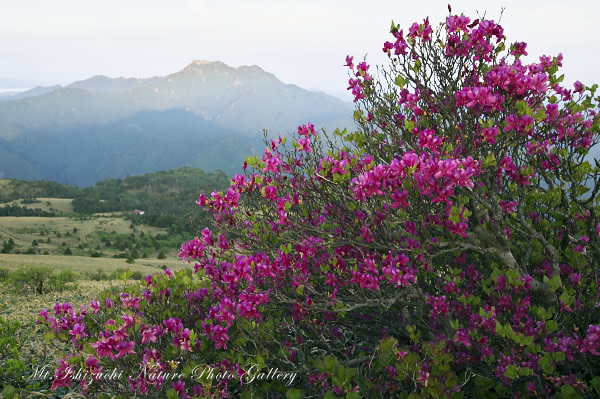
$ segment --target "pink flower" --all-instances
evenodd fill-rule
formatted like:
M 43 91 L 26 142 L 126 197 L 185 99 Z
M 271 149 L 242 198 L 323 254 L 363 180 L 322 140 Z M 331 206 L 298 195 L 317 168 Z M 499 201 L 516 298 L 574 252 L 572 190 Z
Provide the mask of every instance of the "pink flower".
M 205 247 L 204 243 L 199 240 L 197 236 L 193 240 L 189 240 L 184 244 L 181 245 L 180 252 L 178 256 L 184 260 L 190 262 L 190 258 L 197 259 L 201 258 L 204 251 L 206 247 Z M 147 284 L 151 284 L 151 276 L 149 275 L 146 280 Z
M 317 133 L 312 123 L 309 123 L 305 125 L 299 125 L 297 129 L 297 132 L 299 136 L 306 136 L 307 138 L 311 135 L 316 135 Z
M 108 357 L 114 360 L 113 349 L 113 339 L 111 338 L 107 339 L 103 338 L 98 341 L 91 344 L 92 348 L 96 349 L 96 353 L 98 357 Z
M 301 137 L 298 141 L 299 149 L 307 153 L 311 153 L 311 144 L 310 139 L 305 137 Z
M 59 365 L 55 371 L 55 376 L 50 390 L 55 390 L 60 387 L 64 387 L 71 386 L 71 376 L 73 372 L 72 368 L 66 360 L 59 359 Z
M 346 57 L 346 62 L 345 66 L 346 66 L 351 69 L 354 69 L 353 59 L 354 58 L 348 55 Z
M 179 396 L 184 396 L 184 397 L 188 396 L 185 394 L 185 383 L 182 381 L 178 381 L 173 383 L 172 384 L 173 389 L 177 392 Z
M 91 309 L 92 307 L 93 313 L 93 314 L 97 314 L 100 309 L 100 305 L 99 304 L 96 300 L 92 300 L 90 304 Z
M 583 342 L 581 350 L 581 353 L 589 352 L 596 356 L 600 356 L 600 352 L 597 351 L 597 348 L 600 347 L 600 325 L 589 325 L 587 332 L 586 337 Z
M 95 374 L 100 373 L 102 369 L 102 366 L 99 366 L 99 362 L 97 358 L 96 358 L 92 355 L 91 355 L 86 359 L 85 364 L 87 369 L 90 373 Z
M 70 333 L 68 334 L 72 336 L 72 341 L 74 342 L 88 336 L 85 332 L 85 325 L 77 323 L 75 323 L 72 330 L 68 332 Z
M 454 32 L 461 29 L 464 33 L 468 32 L 468 26 L 470 22 L 470 18 L 463 15 L 459 16 L 451 16 L 447 18 L 446 22 L 447 30 L 450 32 Z
M 408 153 L 404 153 L 402 157 L 402 161 L 405 166 L 410 168 L 417 165 L 419 162 L 419 158 L 417 154 L 413 152 L 406 152 Z
M 438 297 L 428 296 L 426 303 L 432 306 L 432 310 L 431 317 L 434 320 L 440 316 L 444 317 L 449 311 L 449 304 L 446 299 L 446 295 L 442 295 L 444 296 Z
M 129 341 L 125 342 L 121 342 L 115 346 L 115 350 L 117 350 L 117 354 L 115 355 L 116 359 L 124 356 L 128 354 L 133 354 L 137 353 L 133 351 L 134 345 L 135 347 L 135 342 L 133 341 Z
M 163 323 L 168 331 L 174 333 L 179 331 L 183 329 L 183 325 L 180 319 L 176 318 L 170 318 L 167 320 L 163 320 Z
M 467 330 L 463 328 L 461 329 L 460 329 L 456 332 L 456 336 L 454 340 L 455 343 L 460 343 L 467 347 L 471 346 L 471 344 L 469 338 L 469 334 Z
M 276 198 L 277 188 L 274 186 L 268 186 L 264 188 L 264 195 L 266 199 L 268 199 L 272 200 Z
M 265 149 L 265 151 L 263 157 L 263 161 L 266 165 L 264 169 L 263 167 L 263 172 L 269 172 L 278 173 L 279 171 L 279 167 L 280 163 L 279 154 L 275 155 L 274 156 L 270 149 Z
M 145 326 L 147 327 L 142 330 L 142 342 L 140 343 L 144 344 L 148 342 L 157 342 L 157 331 L 155 327 Z
M 391 194 L 391 199 L 394 201 L 391 206 L 393 209 L 404 208 L 405 209 L 409 207 L 409 203 L 406 200 L 408 196 L 408 192 L 407 190 L 404 190 L 400 191 L 395 191 L 395 192 Z
M 511 54 L 517 56 L 522 55 L 527 56 L 528 54 L 526 51 L 527 43 L 523 42 L 517 42 L 519 43 L 514 43 L 514 48 L 511 52 Z

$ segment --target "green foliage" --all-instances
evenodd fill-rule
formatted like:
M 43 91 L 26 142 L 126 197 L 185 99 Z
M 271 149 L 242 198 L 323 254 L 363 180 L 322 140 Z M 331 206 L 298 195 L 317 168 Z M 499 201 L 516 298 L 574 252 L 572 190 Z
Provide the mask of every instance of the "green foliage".
M 10 272 L 8 269 L 4 268 L 0 268 L 0 282 L 1 282 L 5 281 L 8 277 Z
M 4 386 L 24 380 L 25 364 L 19 358 L 19 353 L 24 343 L 17 337 L 17 333 L 22 326 L 16 321 L 12 322 L 0 318 L 0 386 Z M 8 397 L 5 392 L 3 397 Z M 0 396 L 4 394 L 0 393 Z
M 8 184 L 0 191 L 0 203 L 9 202 L 23 198 L 28 199 L 37 198 L 41 197 L 46 198 L 72 198 L 79 189 L 73 186 L 46 180 L 36 181 L 22 181 L 14 179 L 7 179 Z
M 0 208 L 0 216 L 7 216 L 22 217 L 26 216 L 45 217 L 53 217 L 58 215 L 53 212 L 44 211 L 39 208 L 34 209 L 22 206 L 14 205 L 6 205 Z
M 137 270 L 132 272 L 130 277 L 128 277 L 132 280 L 143 280 L 145 276 L 143 273 Z
M 91 280 L 96 281 L 104 281 L 112 279 L 112 276 L 101 269 L 97 269 L 96 272 L 88 273 L 86 277 Z
M 55 291 L 60 292 L 66 289 L 77 289 L 76 283 L 77 277 L 75 273 L 69 270 L 64 270 L 57 273 L 53 272 L 52 269 L 44 267 L 27 266 L 10 272 L 4 282 L 8 287 L 20 293 L 27 291 L 34 294 L 42 294 Z
M 76 282 L 78 278 L 77 274 L 67 269 L 68 270 L 63 270 L 57 273 L 52 273 L 48 278 L 47 286 L 50 292 L 51 291 L 61 292 L 68 288 L 71 289 L 77 289 L 77 285 Z
M 0 252 L 1 253 L 7 254 L 11 252 L 14 248 L 15 247 L 15 243 L 13 239 L 11 238 L 9 238 L 9 240 L 3 242 L 2 250 Z
M 47 292 L 46 282 L 52 273 L 51 269 L 43 267 L 27 266 L 11 272 L 7 281 L 10 287 L 18 291 L 22 292 L 26 290 L 30 291 L 35 294 L 42 294 Z
M 229 187 L 229 177 L 222 171 L 206 173 L 200 169 L 181 167 L 181 168 L 119 179 L 112 179 L 101 181 L 94 186 L 80 190 L 74 197 L 73 202 L 74 211 L 79 213 L 88 214 L 103 212 L 126 212 L 132 227 L 139 223 L 166 228 L 172 228 L 175 224 L 181 230 L 189 233 L 198 230 L 198 226 L 205 226 L 209 221 L 201 210 L 190 207 L 197 199 L 200 192 L 205 191 L 221 190 Z M 134 209 L 144 210 L 145 215 L 129 214 Z

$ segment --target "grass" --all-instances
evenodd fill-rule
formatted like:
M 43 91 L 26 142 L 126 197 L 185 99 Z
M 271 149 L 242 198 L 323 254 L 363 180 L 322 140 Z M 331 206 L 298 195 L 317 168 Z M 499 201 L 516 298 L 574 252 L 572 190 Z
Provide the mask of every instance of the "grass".
M 192 266 L 173 257 L 161 260 L 155 259 L 138 259 L 132 264 L 126 263 L 126 259 L 104 258 L 94 258 L 79 256 L 41 255 L 9 254 L 0 254 L 0 268 L 5 268 L 11 270 L 17 269 L 28 265 L 35 266 L 43 266 L 59 271 L 68 269 L 80 274 L 88 273 L 92 273 L 100 269 L 107 273 L 110 273 L 117 269 L 125 269 L 129 268 L 132 271 L 139 271 L 145 274 L 157 272 L 161 270 L 161 266 L 165 265 L 173 270 L 177 270 Z
M 41 202 L 27 203 L 23 203 L 22 200 L 15 200 L 10 202 L 4 203 L 0 203 L 0 207 L 3 207 L 7 205 L 17 206 L 32 209 L 41 209 L 42 211 L 53 212 L 60 214 L 69 214 L 73 212 L 72 199 L 66 198 L 37 198 L 37 200 Z M 2 186 L 0 183 L 0 191 Z
M 13 240 L 18 251 L 24 253 L 32 246 L 34 239 L 37 243 L 36 252 L 39 254 L 62 255 L 68 247 L 73 255 L 90 256 L 92 251 L 98 251 L 109 257 L 124 251 L 113 248 L 109 248 L 101 240 L 101 234 L 122 235 L 133 235 L 137 238 L 142 235 L 154 236 L 167 233 L 166 229 L 143 225 L 132 226 L 130 222 L 116 215 L 111 214 L 82 219 L 66 217 L 0 217 L 0 244 L 9 239 Z M 160 250 L 164 251 L 167 258 L 176 258 L 178 249 L 175 244 L 168 248 L 153 249 L 146 256 L 156 258 Z
M 40 295 L 24 294 L 19 294 L 6 290 L 0 291 L 0 317 L 9 320 L 17 320 L 25 326 L 34 326 L 41 308 L 51 309 L 56 302 L 70 302 L 76 305 L 88 304 L 93 300 L 97 300 L 101 292 L 105 289 L 122 286 L 123 281 L 87 281 L 83 280 L 78 282 L 78 290 L 67 290 L 63 292 L 52 292 Z
M 45 211 L 51 212 L 53 211 L 55 212 L 68 214 L 73 212 L 72 199 L 62 198 L 36 198 L 41 201 L 40 203 L 24 205 L 35 208 L 39 208 Z

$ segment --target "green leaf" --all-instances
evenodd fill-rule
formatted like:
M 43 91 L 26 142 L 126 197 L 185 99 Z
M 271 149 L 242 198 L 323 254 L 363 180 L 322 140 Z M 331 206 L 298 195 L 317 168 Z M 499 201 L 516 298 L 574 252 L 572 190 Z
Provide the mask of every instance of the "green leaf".
M 289 399 L 302 399 L 304 395 L 303 391 L 296 388 L 290 388 L 286 393 L 286 398 Z
M 10 385 L 8 385 L 4 387 L 4 388 L 0 393 L 3 398 L 11 399 L 14 398 L 18 397 L 18 394 L 16 388 Z
M 558 362 L 566 360 L 565 359 L 565 354 L 562 352 L 556 352 L 553 354 L 554 360 Z
M 455 206 L 452 206 L 450 212 L 448 219 L 454 223 L 459 223 L 460 221 L 460 213 L 459 209 Z
M 401 75 L 399 75 L 395 78 L 394 82 L 395 84 L 401 88 L 405 87 L 406 81 Z
M 416 75 L 420 70 L 422 65 L 420 60 L 418 59 L 417 59 L 414 64 L 413 68 L 412 68 Z
M 522 376 L 531 376 L 533 374 L 533 370 L 531 368 L 527 367 L 523 367 L 522 369 L 521 367 L 519 374 Z
M 504 374 L 507 377 L 511 379 L 513 379 L 517 378 L 518 375 L 516 366 L 514 365 L 508 365 Z
M 558 396 L 559 398 L 564 399 L 578 399 L 583 397 L 571 386 L 566 384 L 561 386 L 561 390 Z
M 538 123 L 546 118 L 546 113 L 544 109 L 542 108 L 541 107 L 535 115 L 535 118 Z
M 346 398 L 347 399 L 360 399 L 363 397 L 357 392 L 353 392 L 355 391 L 347 393 Z
M 523 115 L 527 115 L 532 116 L 533 112 L 530 107 L 525 101 L 520 100 L 516 102 L 515 107 L 520 114 Z
M 565 291 L 562 291 L 564 292 L 560 295 L 559 299 L 563 302 L 568 306 L 570 306 L 574 301 L 574 297 L 570 295 Z
M 596 392 L 600 394 L 600 376 L 597 376 L 591 380 L 591 385 L 594 389 Z
M 549 358 L 545 356 L 539 360 L 540 367 L 541 366 L 543 371 L 545 374 L 549 374 L 553 373 L 554 369 Z M 547 356 L 550 353 L 546 353 Z
M 128 280 L 131 277 L 132 273 L 129 269 L 126 269 L 120 276 L 119 278 L 124 281 Z
M 491 153 L 484 159 L 483 164 L 484 168 L 488 168 L 495 167 L 497 164 L 496 158 L 494 153 Z
M 558 274 L 553 277 L 553 278 L 549 280 L 548 284 L 551 289 L 551 290 L 555 291 L 562 286 L 562 282 L 560 277 Z
M 327 370 L 333 370 L 334 367 L 337 366 L 338 362 L 335 356 L 331 355 L 325 356 L 324 363 Z
M 246 390 L 241 394 L 240 399 L 253 399 L 253 394 L 251 390 Z
M 176 390 L 175 392 L 175 389 L 171 388 L 170 389 L 166 391 L 166 395 L 167 399 L 176 399 L 178 398 L 178 394 Z

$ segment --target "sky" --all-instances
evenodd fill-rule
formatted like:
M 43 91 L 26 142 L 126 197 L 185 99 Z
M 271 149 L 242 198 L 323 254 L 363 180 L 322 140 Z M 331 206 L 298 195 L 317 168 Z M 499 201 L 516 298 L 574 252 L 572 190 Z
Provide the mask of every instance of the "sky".
M 179 71 L 195 59 L 221 61 L 231 66 L 258 65 L 284 82 L 351 98 L 346 91 L 348 76 L 344 63 L 345 55 L 353 55 L 356 60 L 365 57 L 370 64 L 386 64 L 386 59 L 381 50 L 383 43 L 391 37 L 389 32 L 391 20 L 406 28 L 429 15 L 431 23 L 440 23 L 447 15 L 447 1 L 329 0 L 162 0 L 0 0 L 0 89 L 32 87 L 38 85 L 66 84 L 96 75 L 135 77 L 163 76 Z M 528 43 L 529 60 L 536 60 L 538 56 L 564 54 L 565 83 L 579 80 L 585 84 L 600 83 L 600 34 L 600 1 L 520 1 L 451 1 L 453 13 L 463 13 L 473 19 L 479 14 L 496 21 L 500 18 L 509 42 L 524 41 Z

